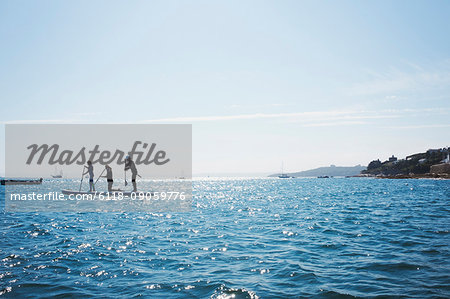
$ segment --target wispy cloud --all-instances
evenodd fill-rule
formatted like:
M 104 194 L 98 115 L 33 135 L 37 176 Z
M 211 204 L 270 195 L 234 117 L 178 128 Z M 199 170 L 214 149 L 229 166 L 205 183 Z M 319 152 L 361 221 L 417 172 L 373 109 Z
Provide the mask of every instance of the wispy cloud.
M 450 127 L 450 124 L 427 124 L 423 125 L 415 125 L 397 126 L 386 126 L 382 128 L 393 129 L 419 129 L 438 128 L 445 128 Z
M 269 104 L 252 105 L 234 104 L 232 104 L 226 107 L 226 108 L 235 109 L 251 109 L 253 110 L 263 108 L 283 107 L 293 106 L 292 105 L 294 104 L 290 103 L 267 103 Z
M 214 121 L 221 121 L 238 120 L 253 119 L 274 118 L 285 117 L 300 116 L 304 113 L 279 113 L 275 114 L 259 113 L 255 113 L 253 114 L 247 114 L 225 115 L 202 116 L 184 117 L 178 117 L 164 118 L 148 120 L 144 120 L 143 122 L 193 122 Z
M 305 127 L 319 127 L 338 126 L 345 126 L 358 125 L 362 125 L 367 124 L 367 122 L 361 121 L 337 121 L 333 122 L 325 122 L 311 123 L 307 123 L 302 126 Z
M 90 120 L 89 117 L 103 114 L 100 112 L 82 112 L 80 113 L 74 113 L 70 114 L 72 117 L 64 119 L 28 119 L 14 120 L 0 121 L 0 124 L 71 124 L 92 123 L 99 123 L 99 120 L 97 119 L 93 121 Z
M 70 119 L 29 119 L 27 120 L 16 120 L 2 121 L 1 124 L 60 124 L 73 123 L 80 122 L 80 120 Z
M 113 122 L 117 124 L 156 123 L 187 123 L 210 122 L 236 121 L 245 120 L 252 121 L 269 119 L 277 120 L 288 123 L 297 123 L 302 126 L 307 127 L 339 126 L 362 125 L 371 124 L 373 120 L 394 119 L 408 119 L 419 116 L 439 116 L 450 114 L 450 108 L 428 108 L 416 109 L 408 108 L 406 109 L 361 110 L 338 110 L 320 111 L 298 112 L 276 113 L 263 113 L 224 115 L 196 116 L 190 116 L 161 118 L 137 121 L 129 121 Z M 13 120 L 0 122 L 0 124 L 62 124 L 111 123 L 102 121 L 98 118 L 95 122 L 80 119 L 53 119 Z M 406 128 L 445 127 L 449 125 L 445 124 L 437 124 L 435 125 L 422 125 L 400 126 L 388 127 L 391 128 Z
M 160 119 L 144 120 L 143 122 L 153 123 L 158 122 L 193 122 L 216 121 L 248 120 L 263 119 L 286 118 L 303 118 L 301 117 L 310 118 L 320 118 L 336 116 L 341 115 L 347 115 L 350 113 L 358 113 L 355 111 L 316 111 L 314 112 L 303 112 L 281 113 L 261 113 L 245 114 L 223 115 L 205 116 L 183 117 L 161 118 Z
M 322 111 L 300 112 L 276 113 L 261 113 L 245 114 L 223 115 L 200 116 L 180 117 L 163 118 L 146 120 L 140 121 L 143 123 L 164 123 L 168 122 L 181 123 L 204 122 L 224 121 L 247 120 L 274 119 L 282 119 L 286 122 L 293 122 L 308 123 L 313 125 L 318 122 L 343 121 L 360 121 L 378 119 L 400 118 L 408 115 L 421 114 L 425 113 L 430 114 L 437 114 L 448 113 L 450 108 L 425 108 L 421 109 L 395 109 L 373 110 L 338 110 Z
M 450 63 L 446 62 L 437 67 L 423 67 L 410 63 L 405 63 L 409 66 L 405 69 L 390 69 L 385 72 L 381 72 L 367 71 L 370 75 L 371 79 L 355 84 L 349 88 L 346 89 L 346 94 L 361 96 L 362 95 L 367 95 L 388 94 L 390 97 L 393 93 L 413 91 L 423 91 L 435 89 L 448 88 L 450 85 Z

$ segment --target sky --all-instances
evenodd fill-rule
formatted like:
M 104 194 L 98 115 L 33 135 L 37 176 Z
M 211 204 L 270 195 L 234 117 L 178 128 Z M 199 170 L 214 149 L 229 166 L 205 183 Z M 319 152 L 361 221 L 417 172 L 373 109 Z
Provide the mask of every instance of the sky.
M 100 123 L 171 123 L 192 124 L 193 174 L 244 173 L 280 173 L 282 162 L 286 173 L 334 164 L 339 166 L 366 165 L 373 159 L 385 160 L 393 154 L 401 158 L 409 154 L 450 145 L 450 1 L 126 1 L 0 1 L 0 143 L 0 173 L 3 173 L 5 140 L 4 125 L 8 123 Z

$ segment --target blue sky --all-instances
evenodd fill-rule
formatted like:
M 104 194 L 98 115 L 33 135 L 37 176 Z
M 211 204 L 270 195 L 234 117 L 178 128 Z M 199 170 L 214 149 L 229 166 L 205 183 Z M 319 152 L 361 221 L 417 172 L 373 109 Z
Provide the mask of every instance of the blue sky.
M 393 153 L 400 157 L 430 148 L 450 146 L 450 2 L 446 1 L 184 1 L 1 1 L 0 7 L 0 95 L 2 103 L 0 139 L 4 145 L 4 123 L 193 123 L 193 173 L 251 173 L 279 171 L 283 160 L 286 171 L 297 171 L 330 164 L 343 165 L 367 164 L 373 159 L 385 159 Z

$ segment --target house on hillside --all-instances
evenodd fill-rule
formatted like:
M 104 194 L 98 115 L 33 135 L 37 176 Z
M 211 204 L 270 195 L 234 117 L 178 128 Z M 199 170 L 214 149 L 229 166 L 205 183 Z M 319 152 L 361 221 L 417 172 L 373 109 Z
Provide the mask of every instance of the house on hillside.
M 388 160 L 389 162 L 393 162 L 397 161 L 397 156 L 396 158 L 393 154 Z
M 407 156 L 406 159 L 407 161 L 411 160 L 424 158 L 426 154 L 424 153 L 417 153 L 419 154 L 415 154 Z
M 444 149 L 430 149 L 425 153 L 430 154 L 437 153 L 442 151 Z
M 441 163 L 450 163 L 450 153 L 447 153 L 447 157 L 443 160 L 442 159 Z

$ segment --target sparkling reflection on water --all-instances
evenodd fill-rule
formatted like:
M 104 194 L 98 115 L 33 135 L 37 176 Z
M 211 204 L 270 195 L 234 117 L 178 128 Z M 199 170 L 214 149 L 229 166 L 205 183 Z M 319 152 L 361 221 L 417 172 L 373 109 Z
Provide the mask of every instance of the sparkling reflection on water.
M 148 213 L 73 213 L 6 213 L 2 210 L 0 254 L 0 291 L 4 296 L 13 297 L 30 295 L 38 297 L 59 296 L 154 297 L 288 297 L 363 297 L 386 296 L 409 297 L 450 297 L 449 215 L 450 181 L 426 180 L 326 179 L 208 179 L 195 179 L 192 212 Z M 1 188 L 2 205 L 4 206 L 4 187 Z

